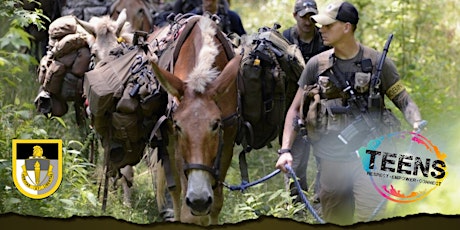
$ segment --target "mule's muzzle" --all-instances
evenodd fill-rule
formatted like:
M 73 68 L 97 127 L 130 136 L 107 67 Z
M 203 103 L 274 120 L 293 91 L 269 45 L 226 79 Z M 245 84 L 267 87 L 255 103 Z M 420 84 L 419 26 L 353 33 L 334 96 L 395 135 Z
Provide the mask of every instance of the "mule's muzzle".
M 211 183 L 213 179 L 209 172 L 202 170 L 191 170 L 189 174 L 187 191 L 185 197 L 185 203 L 191 210 L 192 215 L 198 216 L 202 216 L 210 214 L 211 207 L 213 203 L 213 192 L 212 188 Z
M 207 215 L 210 213 L 210 209 L 212 202 L 213 201 L 211 196 L 208 196 L 207 199 L 196 199 L 188 197 L 186 197 L 186 203 L 191 209 L 191 211 L 192 215 L 197 216 L 202 216 Z

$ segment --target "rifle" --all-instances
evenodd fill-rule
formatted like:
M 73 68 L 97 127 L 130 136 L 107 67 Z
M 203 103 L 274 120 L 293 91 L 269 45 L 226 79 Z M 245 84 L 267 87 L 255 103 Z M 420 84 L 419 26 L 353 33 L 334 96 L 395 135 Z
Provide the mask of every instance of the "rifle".
M 389 48 L 391 42 L 394 34 L 390 34 L 387 40 L 385 45 L 380 59 L 378 63 L 376 68 L 376 72 L 372 77 L 370 83 L 369 95 L 368 102 L 368 111 L 373 115 L 373 119 L 376 120 L 380 120 L 382 112 L 382 110 L 384 102 L 382 95 L 380 93 L 380 85 L 381 83 L 380 78 L 383 67 Z
M 377 137 L 377 128 L 375 121 L 379 122 L 381 118 L 384 101 L 382 96 L 380 93 L 380 83 L 381 85 L 380 77 L 386 57 L 391 41 L 393 37 L 393 34 L 390 34 L 387 40 L 383 51 L 379 61 L 376 68 L 376 73 L 372 77 L 370 83 L 370 92 L 367 103 L 367 107 L 366 109 L 364 98 L 356 96 L 353 87 L 352 88 L 347 80 L 347 87 L 343 91 L 349 93 L 351 102 L 357 106 L 361 113 L 357 115 L 357 119 L 345 128 L 337 137 L 345 144 L 347 144 L 356 137 L 359 133 L 367 131 L 375 137 Z

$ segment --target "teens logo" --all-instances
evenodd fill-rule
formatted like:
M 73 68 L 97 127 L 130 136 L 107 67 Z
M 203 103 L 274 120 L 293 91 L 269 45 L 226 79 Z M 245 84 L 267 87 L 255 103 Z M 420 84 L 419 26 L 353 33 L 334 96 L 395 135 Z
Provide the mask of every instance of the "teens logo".
M 362 160 L 363 166 L 366 172 L 370 177 L 375 189 L 384 197 L 389 200 L 400 203 L 408 203 L 417 201 L 422 199 L 435 189 L 439 187 L 448 174 L 445 159 L 447 155 L 443 153 L 429 140 L 420 134 L 413 132 L 398 132 L 383 136 L 369 142 L 367 146 L 360 148 L 358 152 Z

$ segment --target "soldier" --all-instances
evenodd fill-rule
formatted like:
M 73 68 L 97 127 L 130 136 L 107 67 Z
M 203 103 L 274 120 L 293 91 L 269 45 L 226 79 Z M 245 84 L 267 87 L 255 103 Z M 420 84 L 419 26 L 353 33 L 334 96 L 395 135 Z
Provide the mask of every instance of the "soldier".
M 295 25 L 283 31 L 283 36 L 290 42 L 297 45 L 301 51 L 305 61 L 305 63 L 313 56 L 321 52 L 331 48 L 331 47 L 324 45 L 321 37 L 319 32 L 319 28 L 311 20 L 311 16 L 318 14 L 317 5 L 315 0 L 297 0 L 294 9 L 293 16 L 296 21 Z
M 312 56 L 331 48 L 323 44 L 322 39 L 320 35 L 319 30 L 311 20 L 311 16 L 316 15 L 318 12 L 315 0 L 297 0 L 294 7 L 293 16 L 296 21 L 296 24 L 283 31 L 283 35 L 289 42 L 298 46 L 306 64 Z M 308 190 L 307 179 L 306 173 L 310 155 L 310 144 L 301 134 L 296 137 L 292 146 L 291 153 L 293 157 L 293 163 L 292 167 L 298 178 L 301 188 L 306 191 Z M 319 202 L 318 195 L 319 187 L 318 178 L 319 174 L 317 174 L 314 191 L 315 194 L 313 199 L 315 203 Z M 298 195 L 298 192 L 293 183 L 286 186 L 288 186 L 291 192 L 291 196 L 297 195 L 295 202 L 301 201 Z M 295 94 L 295 88 L 287 97 L 288 104 L 292 101 Z M 285 181 L 288 182 L 288 177 L 286 174 Z M 282 139 L 282 133 L 279 138 Z
M 355 39 L 355 32 L 359 19 L 358 10 L 348 2 L 339 1 L 329 4 L 324 11 L 311 17 L 315 22 L 322 25 L 320 30 L 324 44 L 334 47 L 311 58 L 308 62 L 299 80 L 299 87 L 293 102 L 288 111 L 284 128 L 283 139 L 279 158 L 275 166 L 286 173 L 285 164 L 291 165 L 293 160 L 290 149 L 296 136 L 292 121 L 299 113 L 304 93 L 304 86 L 307 86 L 307 93 L 315 103 L 321 102 L 326 108 L 327 113 L 317 115 L 326 121 L 317 123 L 325 125 L 319 129 L 319 125 L 307 134 L 311 140 L 315 156 L 320 160 L 320 197 L 323 217 L 327 222 L 342 225 L 348 225 L 367 219 L 380 203 L 381 197 L 373 187 L 369 177 L 363 169 L 360 158 L 355 152 L 358 148 L 369 141 L 371 135 L 363 136 L 354 143 L 344 144 L 338 137 L 341 131 L 350 125 L 355 119 L 354 115 L 356 110 L 362 109 L 351 103 L 350 89 L 354 90 L 356 97 L 369 98 L 369 79 L 371 75 L 375 71 L 376 63 L 380 57 L 379 52 L 361 44 Z M 391 59 L 386 58 L 382 69 L 380 89 L 382 97 L 386 95 L 404 115 L 406 120 L 414 129 L 418 130 L 422 120 L 418 107 L 411 98 L 400 80 L 396 67 Z M 350 108 L 353 113 L 333 113 L 331 108 Z M 359 131 L 364 134 L 370 133 L 371 128 Z M 311 122 L 315 120 L 306 120 Z
M 234 33 L 240 36 L 246 33 L 241 20 L 240 16 L 234 11 L 229 9 L 229 6 L 226 0 L 202 0 L 202 7 L 196 8 L 190 12 L 201 15 L 205 12 L 209 12 L 209 13 L 218 15 L 221 19 L 219 24 L 221 27 L 223 32 L 227 34 Z

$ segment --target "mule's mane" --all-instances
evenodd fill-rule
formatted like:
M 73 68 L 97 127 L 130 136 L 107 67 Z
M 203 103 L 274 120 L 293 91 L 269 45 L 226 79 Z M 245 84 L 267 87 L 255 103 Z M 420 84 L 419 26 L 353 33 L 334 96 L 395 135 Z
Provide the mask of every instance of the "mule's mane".
M 216 35 L 216 29 L 212 25 L 213 21 L 209 18 L 203 16 L 196 25 L 200 28 L 202 35 L 203 45 L 198 55 L 197 60 L 199 60 L 191 72 L 188 78 L 187 83 L 188 87 L 199 93 L 203 93 L 207 84 L 213 80 L 218 76 L 219 72 L 216 68 L 213 68 L 213 64 L 218 54 L 218 47 L 214 40 L 214 36 Z

